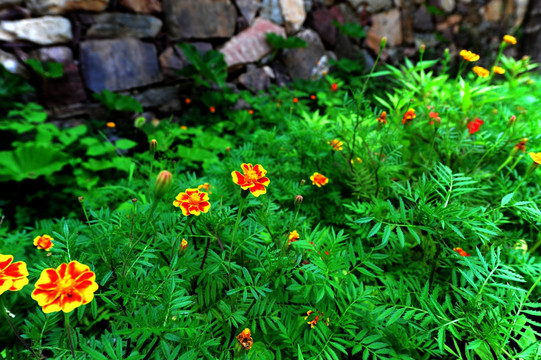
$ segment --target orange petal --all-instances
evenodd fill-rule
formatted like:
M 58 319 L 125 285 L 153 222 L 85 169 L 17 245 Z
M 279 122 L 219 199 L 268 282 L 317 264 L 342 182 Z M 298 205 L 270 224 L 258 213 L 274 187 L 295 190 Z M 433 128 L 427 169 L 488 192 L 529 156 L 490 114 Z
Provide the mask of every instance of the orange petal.
M 20 261 L 18 262 L 12 263 L 12 264 L 5 269 L 4 268 L 3 275 L 5 277 L 18 278 L 23 277 L 27 277 L 29 274 L 27 270 L 27 266 L 25 262 Z

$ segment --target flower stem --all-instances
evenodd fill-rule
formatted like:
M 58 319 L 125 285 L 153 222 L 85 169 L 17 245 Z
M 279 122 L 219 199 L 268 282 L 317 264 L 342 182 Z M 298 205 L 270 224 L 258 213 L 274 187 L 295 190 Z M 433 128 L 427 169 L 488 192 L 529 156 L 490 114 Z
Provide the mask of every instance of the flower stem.
M 72 337 L 70 324 L 69 317 L 69 313 L 64 313 L 65 324 L 66 328 L 71 351 L 73 359 L 75 359 L 75 351 L 74 349 Z
M 0 311 L 3 315 L 10 326 L 15 335 L 18 339 L 28 351 L 30 351 L 35 358 L 39 360 L 41 359 L 22 338 L 17 331 L 15 327 L 8 314 L 7 309 L 4 304 L 4 302 L 2 296 L 0 296 Z

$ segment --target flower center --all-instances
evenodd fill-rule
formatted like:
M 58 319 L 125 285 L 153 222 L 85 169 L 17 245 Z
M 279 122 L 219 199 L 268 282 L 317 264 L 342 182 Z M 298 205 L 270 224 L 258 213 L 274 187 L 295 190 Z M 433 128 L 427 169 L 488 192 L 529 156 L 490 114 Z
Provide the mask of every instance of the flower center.
M 199 193 L 194 193 L 190 195 L 189 201 L 191 205 L 196 205 L 200 203 L 200 198 Z
M 256 183 L 258 178 L 258 176 L 256 172 L 252 169 L 253 170 L 247 170 L 249 171 L 245 172 L 244 176 L 247 182 L 254 183 Z
M 75 280 L 70 277 L 65 277 L 58 282 L 58 290 L 60 293 L 67 294 L 71 294 L 75 288 L 76 284 Z

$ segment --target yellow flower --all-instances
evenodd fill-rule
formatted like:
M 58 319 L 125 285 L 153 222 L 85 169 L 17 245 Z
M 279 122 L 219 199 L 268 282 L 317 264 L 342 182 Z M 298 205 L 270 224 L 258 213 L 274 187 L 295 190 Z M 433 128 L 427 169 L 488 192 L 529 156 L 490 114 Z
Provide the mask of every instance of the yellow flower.
M 502 69 L 504 68 L 498 66 L 494 66 L 493 68 L 493 72 L 499 74 L 503 74 L 505 73 L 505 69 Z
M 530 152 L 529 155 L 532 159 L 537 165 L 541 165 L 541 152 L 538 153 Z
M 183 238 L 180 245 L 179 250 L 182 252 L 186 250 L 188 246 L 188 242 Z
M 474 66 L 472 70 L 480 77 L 485 77 L 485 78 L 489 76 L 489 72 L 488 70 L 484 68 L 479 66 Z
M 295 230 L 294 229 L 291 233 L 290 231 L 288 245 L 289 245 L 293 242 L 294 242 L 298 241 L 300 237 L 297 231 Z
M 467 61 L 472 62 L 478 61 L 480 58 L 480 56 L 479 55 L 467 50 L 461 50 L 459 54 Z
M 328 142 L 333 149 L 337 151 L 342 151 L 343 149 L 343 142 L 336 139 L 335 138 L 332 142 Z
M 13 291 L 17 291 L 22 289 L 29 282 L 28 277 L 27 265 L 24 261 L 13 262 L 13 256 L 0 254 L 0 295 L 8 290 Z M 1 311 L 5 311 L 2 308 Z
M 319 173 L 315 172 L 310 178 L 310 179 L 312 182 L 312 184 L 317 186 L 320 187 L 327 184 L 328 182 L 328 178 L 323 175 Z
M 113 122 L 107 122 L 106 125 L 108 128 L 115 128 L 116 126 L 117 125 Z
M 47 235 L 41 235 L 43 236 L 38 236 L 34 238 L 33 243 L 38 249 L 43 250 L 50 251 L 50 250 L 54 245 L 52 242 L 53 238 L 51 236 Z
M 515 37 L 511 35 L 506 34 L 505 36 L 504 34 L 503 41 L 505 42 L 513 45 L 517 43 L 517 41 Z

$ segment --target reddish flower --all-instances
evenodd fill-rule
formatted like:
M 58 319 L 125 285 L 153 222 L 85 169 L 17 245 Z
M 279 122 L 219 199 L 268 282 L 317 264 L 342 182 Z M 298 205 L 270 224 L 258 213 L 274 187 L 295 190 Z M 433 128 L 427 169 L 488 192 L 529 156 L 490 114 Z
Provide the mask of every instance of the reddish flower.
M 241 345 L 247 350 L 250 350 L 253 344 L 253 338 L 251 337 L 251 333 L 249 328 L 245 328 L 240 334 L 236 336 L 236 338 Z
M 34 238 L 33 243 L 38 249 L 43 250 L 50 251 L 50 250 L 54 245 L 51 240 L 53 240 L 52 236 L 47 235 L 41 235 L 43 236 L 38 236 Z
M 297 231 L 295 230 L 291 232 L 290 232 L 289 236 L 288 245 L 289 245 L 293 242 L 299 241 L 300 237 Z
M 526 144 L 528 140 L 528 138 L 524 138 L 514 146 L 515 152 L 522 151 L 524 154 L 526 149 Z
M 7 291 L 16 291 L 21 290 L 24 286 L 28 284 L 28 275 L 27 266 L 25 262 L 20 261 L 13 263 L 13 259 L 14 259 L 12 255 L 4 255 L 0 254 L 0 295 Z M 0 309 L 0 311 L 4 311 L 4 309 Z
M 431 125 L 435 124 L 433 123 L 435 122 L 439 124 L 441 124 L 441 118 L 439 117 L 439 113 L 431 111 L 429 114 L 429 118 L 431 119 L 430 124 Z
M 316 95 L 310 95 L 311 100 L 316 100 Z
M 211 113 L 215 113 L 216 110 L 214 106 L 210 106 L 209 109 L 209 110 Z
M 186 98 L 185 101 L 186 104 L 190 104 L 191 103 L 191 99 L 190 98 Z
M 453 248 L 453 251 L 457 252 L 458 253 L 460 254 L 458 255 L 465 257 L 470 256 L 472 255 L 466 252 L 461 248 L 457 247 L 458 248 Z
M 338 151 L 342 151 L 343 149 L 343 142 L 336 139 L 335 139 L 331 141 L 333 142 L 328 142 L 328 143 L 334 150 Z
M 467 126 L 468 129 L 471 135 L 479 131 L 480 126 L 485 122 L 477 117 L 475 120 L 469 122 Z
M 254 114 L 254 110 L 250 109 L 249 108 L 248 112 L 251 116 L 252 115 Z
M 186 251 L 188 246 L 188 242 L 183 238 L 179 247 L 179 251 L 182 252 Z
M 294 98 L 293 99 L 293 103 L 298 103 L 298 101 L 299 101 L 297 97 L 296 97 Z
M 402 122 L 405 125 L 407 121 L 409 123 L 413 121 L 414 118 L 416 118 L 415 110 L 413 108 L 409 108 L 405 114 L 404 114 Z
M 209 194 L 213 194 L 212 193 L 210 190 L 211 186 L 209 183 L 205 183 L 200 185 L 196 188 L 199 190 L 203 189 L 209 193 Z
M 327 184 L 328 182 L 328 178 L 323 175 L 319 173 L 315 172 L 310 178 L 310 179 L 312 182 L 312 184 L 317 186 L 320 187 Z
M 48 313 L 61 311 L 68 313 L 80 306 L 88 303 L 92 301 L 94 297 L 94 292 L 98 289 L 98 285 L 95 281 L 95 273 L 91 271 L 89 267 L 76 261 L 73 261 L 68 264 L 64 263 L 57 267 L 56 269 L 50 268 L 43 270 L 40 277 L 35 285 L 35 289 L 32 293 L 32 298 L 37 301 L 39 306 L 41 306 L 44 313 Z
M 208 194 L 204 192 L 201 192 L 197 189 L 186 189 L 185 193 L 179 193 L 173 203 L 174 207 L 180 207 L 184 216 L 194 215 L 199 216 L 201 212 L 207 213 L 212 205 L 208 202 L 209 198 Z
M 325 319 L 327 320 L 325 321 L 323 312 L 319 313 L 316 309 L 316 312 L 310 310 L 308 311 L 307 312 L 307 316 L 304 317 L 305 321 L 306 320 L 313 314 L 317 314 L 312 320 L 307 322 L 307 324 L 309 324 L 311 328 L 314 328 L 315 324 L 316 326 L 318 322 L 321 318 L 325 322 L 328 327 L 329 325 L 329 318 Z
M 243 163 L 241 167 L 243 171 L 243 174 L 237 171 L 233 171 L 231 174 L 234 183 L 241 186 L 242 190 L 247 190 L 248 188 L 254 196 L 258 197 L 262 194 L 266 194 L 266 188 L 271 181 L 265 176 L 267 172 L 262 165 L 256 164 L 254 167 L 251 163 L 247 164 Z
M 338 90 L 338 86 L 337 83 L 333 83 L 331 86 L 331 91 L 336 92 Z
M 387 124 L 387 122 L 386 118 L 387 114 L 386 111 L 382 111 L 380 115 L 377 119 L 378 123 L 381 125 Z

